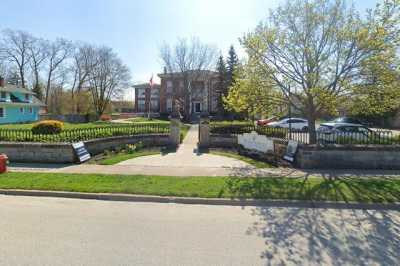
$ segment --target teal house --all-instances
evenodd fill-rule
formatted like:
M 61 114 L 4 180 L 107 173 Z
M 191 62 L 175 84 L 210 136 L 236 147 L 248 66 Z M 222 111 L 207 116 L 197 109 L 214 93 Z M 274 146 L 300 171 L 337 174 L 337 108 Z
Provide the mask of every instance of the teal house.
M 33 92 L 17 85 L 9 84 L 5 84 L 4 79 L 0 77 L 0 124 L 21 123 L 39 121 L 39 111 L 45 106 L 40 100 L 36 98 Z

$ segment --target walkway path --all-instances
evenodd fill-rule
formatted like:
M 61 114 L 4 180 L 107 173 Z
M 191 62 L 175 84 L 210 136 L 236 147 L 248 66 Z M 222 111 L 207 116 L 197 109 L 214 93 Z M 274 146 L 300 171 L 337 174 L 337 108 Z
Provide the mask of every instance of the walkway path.
M 192 125 L 187 134 L 183 142 L 175 153 L 169 153 L 165 155 L 155 155 L 140 157 L 121 162 L 117 165 L 145 167 L 180 167 L 211 168 L 253 168 L 252 166 L 242 161 L 236 159 L 215 155 L 202 153 L 198 153 L 197 149 L 198 137 L 198 125 Z

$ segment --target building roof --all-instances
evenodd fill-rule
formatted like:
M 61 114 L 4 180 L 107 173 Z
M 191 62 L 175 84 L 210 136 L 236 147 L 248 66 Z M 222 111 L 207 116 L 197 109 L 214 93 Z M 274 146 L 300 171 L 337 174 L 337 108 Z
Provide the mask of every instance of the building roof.
M 20 86 L 12 84 L 5 84 L 5 86 L 4 87 L 0 87 L 0 91 L 14 92 L 18 92 L 22 93 L 35 95 L 35 93 L 25 88 L 20 87 Z
M 218 76 L 218 72 L 209 70 L 189 70 L 184 72 L 184 73 L 189 74 L 204 76 L 211 76 L 216 77 Z M 161 73 L 157 75 L 161 78 L 171 77 L 173 76 L 175 77 L 179 77 L 183 75 L 183 73 L 181 72 L 174 72 L 170 73 Z
M 0 91 L 8 92 L 12 93 L 15 92 L 32 95 L 32 100 L 31 102 L 27 102 L 22 100 L 15 96 L 16 95 L 11 94 L 10 97 L 11 102 L 0 102 L 0 103 L 5 104 L 17 104 L 15 103 L 22 104 L 40 106 L 47 106 L 35 96 L 35 93 L 25 88 L 23 88 L 17 85 L 11 84 L 5 84 L 4 88 L 0 86 Z

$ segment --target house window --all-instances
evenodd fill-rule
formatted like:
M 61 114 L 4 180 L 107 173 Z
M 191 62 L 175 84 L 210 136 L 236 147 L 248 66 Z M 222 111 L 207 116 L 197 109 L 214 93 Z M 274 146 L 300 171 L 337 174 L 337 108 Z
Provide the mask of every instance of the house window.
M 171 80 L 168 80 L 166 83 L 166 92 L 170 94 L 173 92 L 173 84 Z
M 24 108 L 22 107 L 20 107 L 20 113 L 24 113 Z
M 4 107 L 0 107 L 0 118 L 4 118 L 5 116 L 5 108 Z
M 145 100 L 138 100 L 138 111 L 141 112 L 145 112 Z
M 172 99 L 170 98 L 168 98 L 166 102 L 167 111 L 170 112 L 172 112 Z
M 29 109 L 29 113 L 32 114 L 33 112 L 33 108 L 31 106 Z
M 154 112 L 159 112 L 159 101 L 154 99 L 152 99 L 151 102 L 151 111 Z
M 6 92 L 1 92 L 1 94 L 0 98 L 5 99 L 7 98 L 7 96 Z
M 145 89 L 144 88 L 142 89 L 138 89 L 138 97 L 145 98 L 146 97 L 145 93 Z
M 151 91 L 151 98 L 158 98 L 159 96 L 159 89 L 157 89 L 153 88 Z
M 30 101 L 29 94 L 25 94 L 25 101 L 29 102 Z

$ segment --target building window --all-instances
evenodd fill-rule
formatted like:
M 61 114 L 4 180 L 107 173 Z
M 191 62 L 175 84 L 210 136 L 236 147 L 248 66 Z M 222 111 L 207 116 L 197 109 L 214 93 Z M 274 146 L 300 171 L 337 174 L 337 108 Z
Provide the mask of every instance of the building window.
M 5 99 L 7 98 L 7 96 L 6 92 L 1 92 L 0 98 Z
M 29 113 L 32 114 L 33 112 L 33 108 L 31 106 L 29 109 Z
M 170 94 L 173 92 L 173 84 L 171 80 L 167 80 L 169 81 L 166 81 L 166 92 Z
M 138 100 L 138 111 L 141 112 L 145 112 L 145 100 Z
M 138 97 L 143 98 L 145 98 L 146 97 L 145 93 L 145 89 L 143 88 L 139 89 L 138 90 Z
M 158 98 L 159 96 L 159 89 L 153 88 L 151 91 L 151 98 Z
M 20 107 L 20 113 L 24 113 L 24 108 L 22 107 Z
M 159 112 L 159 101 L 155 99 L 152 99 L 151 102 L 151 111 L 154 112 Z
M 25 94 L 25 101 L 29 102 L 30 100 L 29 94 Z
M 4 118 L 5 116 L 5 108 L 4 107 L 0 107 L 0 118 Z
M 166 102 L 167 112 L 172 112 L 172 99 L 170 98 L 168 98 Z

